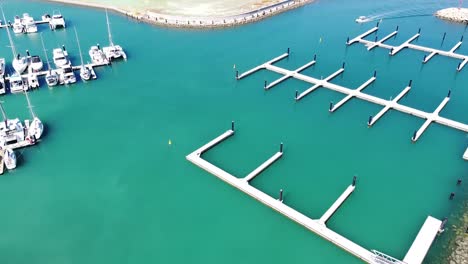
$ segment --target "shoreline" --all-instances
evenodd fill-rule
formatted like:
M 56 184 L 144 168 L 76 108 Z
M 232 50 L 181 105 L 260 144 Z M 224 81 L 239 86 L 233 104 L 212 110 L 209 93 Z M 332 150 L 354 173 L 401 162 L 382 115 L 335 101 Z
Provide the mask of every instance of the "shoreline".
M 452 7 L 454 8 L 447 8 L 439 10 L 434 14 L 437 17 L 444 20 L 461 23 L 468 23 L 468 8 L 458 8 Z
M 278 3 L 260 7 L 254 10 L 234 15 L 210 17 L 203 17 L 176 15 L 172 15 L 154 12 L 149 10 L 141 12 L 124 10 L 124 9 L 113 6 L 101 4 L 81 2 L 77 0 L 43 0 L 49 2 L 73 5 L 85 7 L 110 10 L 119 13 L 135 20 L 158 26 L 174 28 L 203 29 L 224 28 L 242 25 L 259 21 L 273 16 L 305 5 L 313 2 L 316 0 L 287 0 Z

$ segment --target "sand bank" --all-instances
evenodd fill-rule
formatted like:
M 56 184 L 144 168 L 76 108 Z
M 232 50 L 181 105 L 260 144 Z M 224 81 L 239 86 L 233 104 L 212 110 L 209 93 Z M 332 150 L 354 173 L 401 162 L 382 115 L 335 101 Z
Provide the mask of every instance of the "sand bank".
M 435 14 L 435 16 L 445 20 L 447 20 L 462 23 L 468 23 L 468 8 L 448 8 L 437 11 Z
M 192 12 L 189 8 L 181 9 L 180 11 L 173 9 L 160 12 L 155 10 L 155 8 L 148 7 L 135 9 L 123 8 L 122 5 L 118 6 L 110 4 L 97 3 L 79 0 L 46 0 L 46 1 L 77 5 L 95 8 L 108 9 L 122 14 L 135 19 L 141 21 L 161 26 L 188 28 L 216 28 L 236 26 L 257 21 L 304 5 L 315 0 L 288 0 L 279 2 L 276 0 L 254 0 L 256 4 L 252 4 L 252 0 L 243 0 L 251 3 L 248 8 L 244 5 L 237 10 L 207 10 L 207 8 L 202 9 L 194 7 Z M 195 15 L 200 13 L 207 14 L 220 14 L 207 16 Z

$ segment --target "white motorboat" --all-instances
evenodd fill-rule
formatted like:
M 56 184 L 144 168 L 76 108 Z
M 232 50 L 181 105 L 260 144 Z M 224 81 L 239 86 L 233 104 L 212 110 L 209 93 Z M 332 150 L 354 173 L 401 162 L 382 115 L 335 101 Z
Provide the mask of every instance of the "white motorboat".
M 357 23 L 365 23 L 370 21 L 371 19 L 365 16 L 360 16 L 354 21 Z
M 66 26 L 65 20 L 62 15 L 58 10 L 54 10 L 52 17 L 50 18 L 49 23 L 50 28 L 54 30 L 55 29 L 61 27 L 65 28 Z
M 68 58 L 68 53 L 65 48 L 65 46 L 62 46 L 62 49 L 59 48 L 53 49 L 53 60 L 57 68 L 61 68 L 70 67 L 71 63 L 69 59 Z
M 59 75 L 55 72 L 57 71 L 52 70 L 50 64 L 45 47 L 42 36 L 42 33 L 41 36 L 41 41 L 43 48 L 46 60 L 48 66 L 48 70 L 45 77 L 46 82 L 49 87 L 55 86 L 59 84 Z
M 13 93 L 18 93 L 23 92 L 28 90 L 28 86 L 26 82 L 23 80 L 22 76 L 16 73 L 11 76 L 10 77 L 9 81 L 10 85 L 10 92 Z
M 5 69 L 6 67 L 5 62 L 5 58 L 0 58 L 0 77 L 4 77 L 5 73 Z
M 16 34 L 20 34 L 25 33 L 25 28 L 22 22 L 22 20 L 19 16 L 15 16 L 14 19 L 14 21 L 12 25 L 13 32 Z
M 28 87 L 31 89 L 39 88 L 39 81 L 37 75 L 37 73 L 32 71 L 31 68 L 30 68 L 28 72 L 27 81 Z
M 23 57 L 18 53 L 16 52 L 14 44 L 11 36 L 9 27 L 7 27 L 7 32 L 11 48 L 12 49 L 13 59 L 12 65 L 15 70 L 18 74 L 22 74 L 26 69 L 28 66 L 28 62 L 27 58 L 23 56 Z M 0 6 L 2 13 L 3 18 L 5 21 L 5 16 L 3 10 L 4 9 Z
M 32 55 L 29 60 L 30 64 L 29 65 L 30 69 L 34 72 L 38 72 L 42 70 L 43 66 L 43 63 L 41 59 L 38 55 Z
M 50 22 L 51 20 L 51 18 L 50 14 L 46 13 L 47 14 L 42 15 L 41 20 L 42 18 L 42 21 L 46 22 Z
M 126 60 L 127 56 L 123 49 L 120 45 L 115 45 L 113 42 L 111 33 L 110 26 L 107 9 L 106 10 L 106 17 L 108 32 L 109 42 L 109 46 L 107 47 L 103 47 L 103 51 L 107 59 L 110 61 L 121 58 Z
M 66 85 L 76 83 L 76 77 L 71 66 L 61 69 L 60 73 L 59 74 L 59 79 L 61 84 L 65 84 Z
M 30 111 L 32 119 L 31 121 L 25 119 L 25 123 L 27 128 L 27 139 L 32 140 L 32 142 L 34 142 L 39 139 L 40 139 L 44 131 L 44 126 L 40 119 L 37 117 L 33 110 L 33 106 L 32 106 L 27 92 L 25 92 L 26 100 L 27 98 L 28 107 Z
M 12 170 L 16 168 L 17 160 L 16 156 L 14 152 L 11 148 L 5 148 L 4 151 L 4 162 L 5 166 L 8 170 Z
M 0 104 L 0 109 L 2 113 L 3 117 L 3 121 L 1 122 L 0 123 L 0 139 L 2 146 L 6 146 L 10 144 L 23 141 L 25 138 L 25 132 L 24 127 L 20 120 L 18 118 L 12 119 L 8 119 L 1 103 Z
M 22 18 L 21 21 L 21 22 L 24 27 L 24 33 L 36 33 L 38 30 L 36 23 L 32 17 L 27 13 L 24 13 Z
M 100 49 L 99 45 L 95 46 L 92 46 L 89 51 L 89 55 L 91 59 L 92 62 L 96 64 L 109 64 L 109 61 L 102 50 Z

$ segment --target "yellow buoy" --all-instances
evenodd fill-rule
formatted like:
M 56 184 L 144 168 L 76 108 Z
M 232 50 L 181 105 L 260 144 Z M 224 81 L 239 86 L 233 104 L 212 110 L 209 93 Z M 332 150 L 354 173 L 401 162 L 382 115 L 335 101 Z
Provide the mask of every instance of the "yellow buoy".
M 236 64 L 235 65 L 234 63 L 233 68 L 236 69 Z
M 169 138 L 168 145 L 172 145 L 172 142 Z

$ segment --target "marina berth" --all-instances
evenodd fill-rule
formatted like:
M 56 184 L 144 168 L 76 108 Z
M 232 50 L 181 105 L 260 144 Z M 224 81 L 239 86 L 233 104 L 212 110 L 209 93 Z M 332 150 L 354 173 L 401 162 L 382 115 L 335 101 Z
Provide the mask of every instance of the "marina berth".
M 251 185 L 249 182 L 272 164 L 282 157 L 283 153 L 283 144 L 280 145 L 280 151 L 278 152 L 252 172 L 243 178 L 236 177 L 202 158 L 203 154 L 234 135 L 235 133 L 233 121 L 230 129 L 201 147 L 186 156 L 187 160 L 206 171 L 248 195 L 281 214 L 351 254 L 363 261 L 372 264 L 420 264 L 425 257 L 429 249 L 437 235 L 444 231 L 442 221 L 429 216 L 420 231 L 403 261 L 397 259 L 375 250 L 368 250 L 356 243 L 339 234 L 327 227 L 326 223 L 355 190 L 356 186 L 356 177 L 354 177 L 352 182 L 325 213 L 318 219 L 313 219 L 305 215 L 286 204 L 283 198 L 283 189 L 280 190 L 279 198 L 274 198 Z

